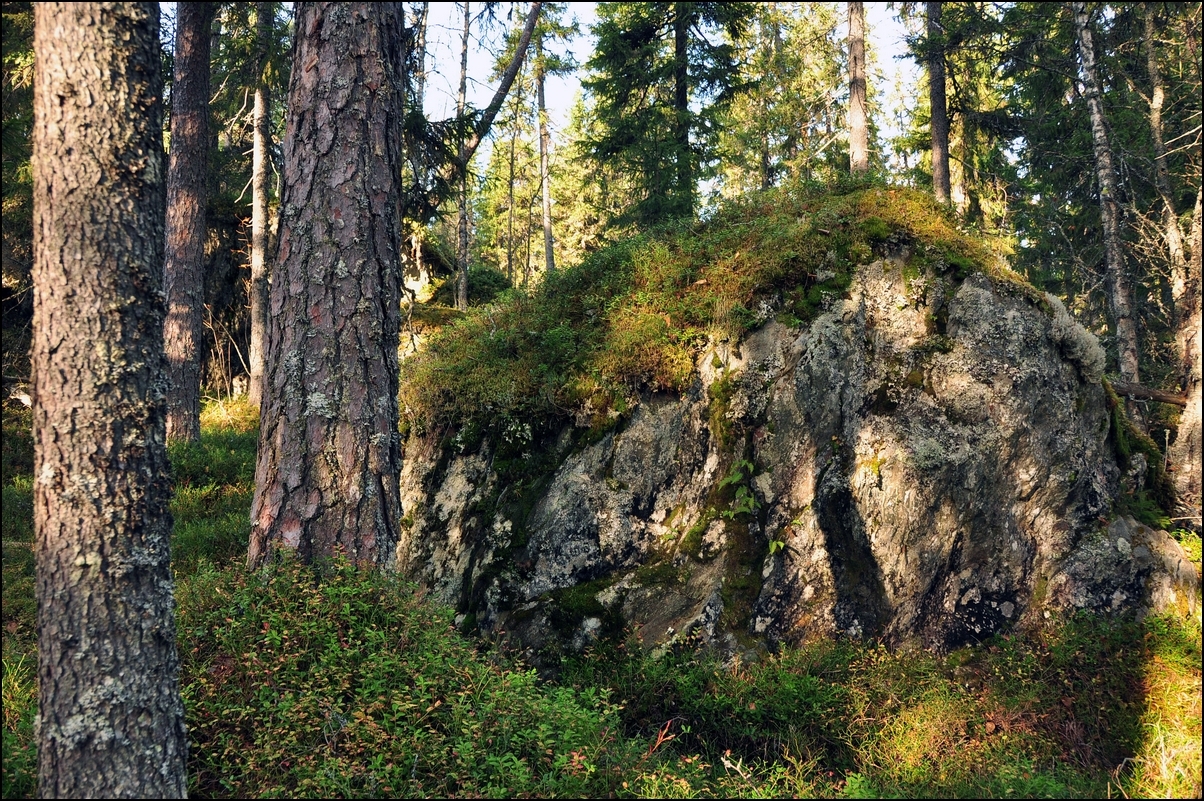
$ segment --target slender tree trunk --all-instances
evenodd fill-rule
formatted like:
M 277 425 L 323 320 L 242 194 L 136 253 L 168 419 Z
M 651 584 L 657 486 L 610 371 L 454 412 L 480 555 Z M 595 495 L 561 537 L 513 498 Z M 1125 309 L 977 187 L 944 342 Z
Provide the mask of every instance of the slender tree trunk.
M 264 565 L 276 551 L 294 552 L 305 561 L 342 551 L 357 563 L 389 566 L 394 561 L 400 515 L 399 478 L 401 463 L 397 405 L 401 283 L 401 87 L 398 82 L 403 18 L 402 3 L 299 3 L 284 143 L 284 180 L 279 248 L 270 292 L 269 333 L 248 565 Z
M 421 113 L 424 105 L 426 70 L 425 71 L 426 47 L 426 33 L 429 16 L 430 2 L 423 2 L 415 22 L 417 31 L 414 62 L 416 66 L 413 80 L 415 108 Z M 415 225 L 411 237 L 411 245 L 419 285 L 426 285 L 430 279 L 426 272 L 422 249 L 423 231 L 421 226 Z
M 550 140 L 545 99 L 545 66 L 541 36 L 536 42 L 536 69 L 535 73 L 537 92 L 540 150 L 540 164 L 542 199 L 544 247 L 545 251 L 545 269 L 549 274 L 555 271 L 555 263 L 553 247 L 554 243 L 552 225 L 552 204 L 550 186 L 549 156 Z
M 1204 213 L 1204 188 L 1198 188 L 1190 235 L 1190 256 L 1187 261 L 1186 289 L 1176 310 L 1179 321 L 1177 333 L 1182 343 L 1182 356 L 1185 366 L 1185 388 L 1187 396 L 1187 405 L 1180 417 L 1176 438 L 1170 449 L 1169 459 L 1176 467 L 1173 477 L 1181 514 L 1194 515 L 1194 524 L 1199 532 L 1201 525 L 1202 446 L 1201 427 L 1202 422 L 1201 285 L 1202 217 Z
M 205 210 L 208 185 L 207 157 L 209 144 L 210 34 L 216 7 L 213 3 L 178 3 L 172 105 L 170 162 L 167 179 L 167 205 L 165 275 L 164 286 L 168 310 L 164 333 L 170 383 L 167 395 L 167 435 L 170 440 L 195 441 L 199 436 L 200 376 L 203 351 L 204 253 L 206 230 Z
M 1171 288 L 1177 319 L 1181 300 L 1187 289 L 1187 263 L 1182 236 L 1172 194 L 1166 148 L 1163 135 L 1162 110 L 1165 96 L 1156 54 L 1156 35 L 1153 4 L 1147 2 L 1144 6 L 1144 29 L 1148 71 L 1151 83 L 1151 91 L 1149 121 L 1155 158 L 1155 182 L 1163 207 L 1163 233 L 1171 263 Z M 1180 342 L 1180 353 L 1182 357 L 1184 343 Z
M 694 214 L 694 192 L 693 157 L 689 137 L 690 119 L 688 81 L 689 3 L 674 3 L 674 83 L 675 143 L 677 152 L 676 175 L 677 192 L 671 207 L 675 215 L 688 216 Z
M 510 142 L 508 172 L 508 219 L 507 242 L 507 277 L 513 282 L 514 278 L 513 273 L 514 230 L 515 208 L 514 201 L 516 173 L 516 147 L 518 135 L 519 106 L 515 103 Z
M 461 133 L 460 145 L 458 158 L 463 168 L 458 177 L 456 271 L 458 276 L 457 295 L 457 308 L 465 312 L 468 308 L 468 207 L 467 168 L 470 157 L 467 153 L 465 134 Z M 463 125 L 466 108 L 466 92 L 469 37 L 471 17 L 470 12 L 470 3 L 466 1 L 464 5 L 464 22 L 462 38 L 461 66 L 459 88 L 457 99 L 457 116 Z
M 1089 25 L 1089 16 L 1085 2 L 1073 2 L 1073 8 L 1086 97 L 1090 109 L 1097 175 L 1100 191 L 1101 214 L 1106 260 L 1106 273 L 1110 288 L 1109 298 L 1117 342 L 1119 375 L 1125 383 L 1139 384 L 1138 338 L 1134 316 L 1131 282 L 1125 266 L 1119 225 L 1117 191 L 1111 148 L 1107 134 L 1102 103 L 1101 87 L 1095 63 L 1092 36 Z
M 927 2 L 927 28 L 930 51 L 929 60 L 929 94 L 931 114 L 932 153 L 934 194 L 939 203 L 949 204 L 950 196 L 949 151 L 949 124 L 947 110 L 944 47 L 933 47 L 933 41 L 943 41 L 943 33 L 940 22 L 942 2 Z
M 254 129 L 252 175 L 252 215 L 250 308 L 251 326 L 249 353 L 249 400 L 257 409 L 261 406 L 267 321 L 268 279 L 266 263 L 268 199 L 267 188 L 268 153 L 270 146 L 270 99 L 265 74 L 273 27 L 273 3 L 261 2 L 256 4 L 258 49 L 257 77 L 253 118 Z
M 864 39 L 865 35 L 864 6 L 863 2 L 848 2 L 849 26 L 849 68 L 850 90 L 849 125 L 850 147 L 850 170 L 853 175 L 860 175 L 868 172 L 867 88 Z
M 35 467 L 34 498 L 38 611 L 38 773 L 42 798 L 185 797 L 187 741 L 179 685 L 170 552 L 170 472 L 165 442 L 162 270 L 165 210 L 158 3 L 35 3 L 35 54 L 33 147 L 34 247 L 34 334 L 33 347 Z

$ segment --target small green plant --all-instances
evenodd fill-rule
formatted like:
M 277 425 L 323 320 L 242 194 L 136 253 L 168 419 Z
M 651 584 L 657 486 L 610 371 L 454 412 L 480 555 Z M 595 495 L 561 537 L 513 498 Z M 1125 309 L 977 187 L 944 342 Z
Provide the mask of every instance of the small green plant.
M 717 488 L 722 491 L 725 487 L 734 487 L 734 497 L 730 508 L 719 513 L 726 519 L 733 520 L 740 515 L 749 515 L 754 514 L 760 505 L 748 484 L 755 470 L 753 463 L 747 460 L 742 459 L 736 461 L 728 475 L 718 483 Z

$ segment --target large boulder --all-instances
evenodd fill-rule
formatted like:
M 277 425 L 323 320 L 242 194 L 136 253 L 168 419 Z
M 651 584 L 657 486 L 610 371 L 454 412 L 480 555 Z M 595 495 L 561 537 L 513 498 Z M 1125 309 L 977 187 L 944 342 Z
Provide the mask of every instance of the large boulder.
M 840 634 L 943 649 L 977 641 L 1008 627 L 1081 608 L 1107 613 L 1173 607 L 1198 609 L 1199 576 L 1172 538 L 1129 521 L 1108 522 L 1121 477 L 1112 445 L 1100 345 L 1053 300 L 1001 272 L 960 278 L 937 264 L 917 269 L 902 249 L 858 269 L 851 285 L 808 324 L 774 322 L 772 298 L 761 311 L 766 321 L 740 341 L 713 341 L 699 353 L 693 384 L 683 393 L 646 393 L 607 431 L 570 419 L 532 444 L 523 502 L 507 498 L 507 480 L 494 464 L 497 442 L 410 436 L 402 480 L 405 517 L 397 564 L 436 596 L 459 609 L 466 624 L 515 638 L 536 658 L 632 627 L 648 648 L 688 639 L 734 652 Z M 511 440 L 539 439 L 530 429 L 506 433 Z

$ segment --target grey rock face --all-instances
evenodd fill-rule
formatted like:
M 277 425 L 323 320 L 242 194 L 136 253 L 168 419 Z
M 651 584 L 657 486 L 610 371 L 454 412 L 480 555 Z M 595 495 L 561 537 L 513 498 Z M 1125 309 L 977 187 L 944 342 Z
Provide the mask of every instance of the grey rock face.
M 851 289 L 803 329 L 768 322 L 738 343 L 715 343 L 698 357 L 696 382 L 684 396 L 646 395 L 624 422 L 592 443 L 570 422 L 545 452 L 542 475 L 527 476 L 513 494 L 492 464 L 496 450 L 488 441 L 466 454 L 413 437 L 407 446 L 402 492 L 407 524 L 398 551 L 398 565 L 483 627 L 512 634 L 533 649 L 582 646 L 622 624 L 632 624 L 649 648 L 688 638 L 733 652 L 764 642 L 794 642 L 833 635 L 874 636 L 941 649 L 971 642 L 1028 619 L 1083 607 L 1103 612 L 1197 604 L 1199 576 L 1170 537 L 1120 520 L 1124 532 L 1103 531 L 1120 476 L 1108 438 L 1109 418 L 1100 378 L 1099 345 L 1058 306 L 1044 308 L 1009 281 L 974 275 L 957 285 L 937 274 L 908 275 L 901 259 L 888 259 L 861 267 Z

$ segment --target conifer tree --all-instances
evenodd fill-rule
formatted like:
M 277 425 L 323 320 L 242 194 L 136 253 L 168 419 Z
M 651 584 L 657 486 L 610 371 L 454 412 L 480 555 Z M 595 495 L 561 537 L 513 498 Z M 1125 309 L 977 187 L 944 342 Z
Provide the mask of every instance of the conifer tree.
M 599 6 L 596 51 L 587 66 L 592 76 L 584 82 L 595 102 L 596 129 L 588 143 L 589 156 L 598 166 L 611 165 L 638 177 L 638 194 L 618 222 L 644 225 L 677 217 L 690 217 L 695 211 L 701 167 L 713 157 L 714 117 L 739 88 L 733 41 L 741 37 L 754 11 L 752 4 L 710 3 L 612 3 Z

